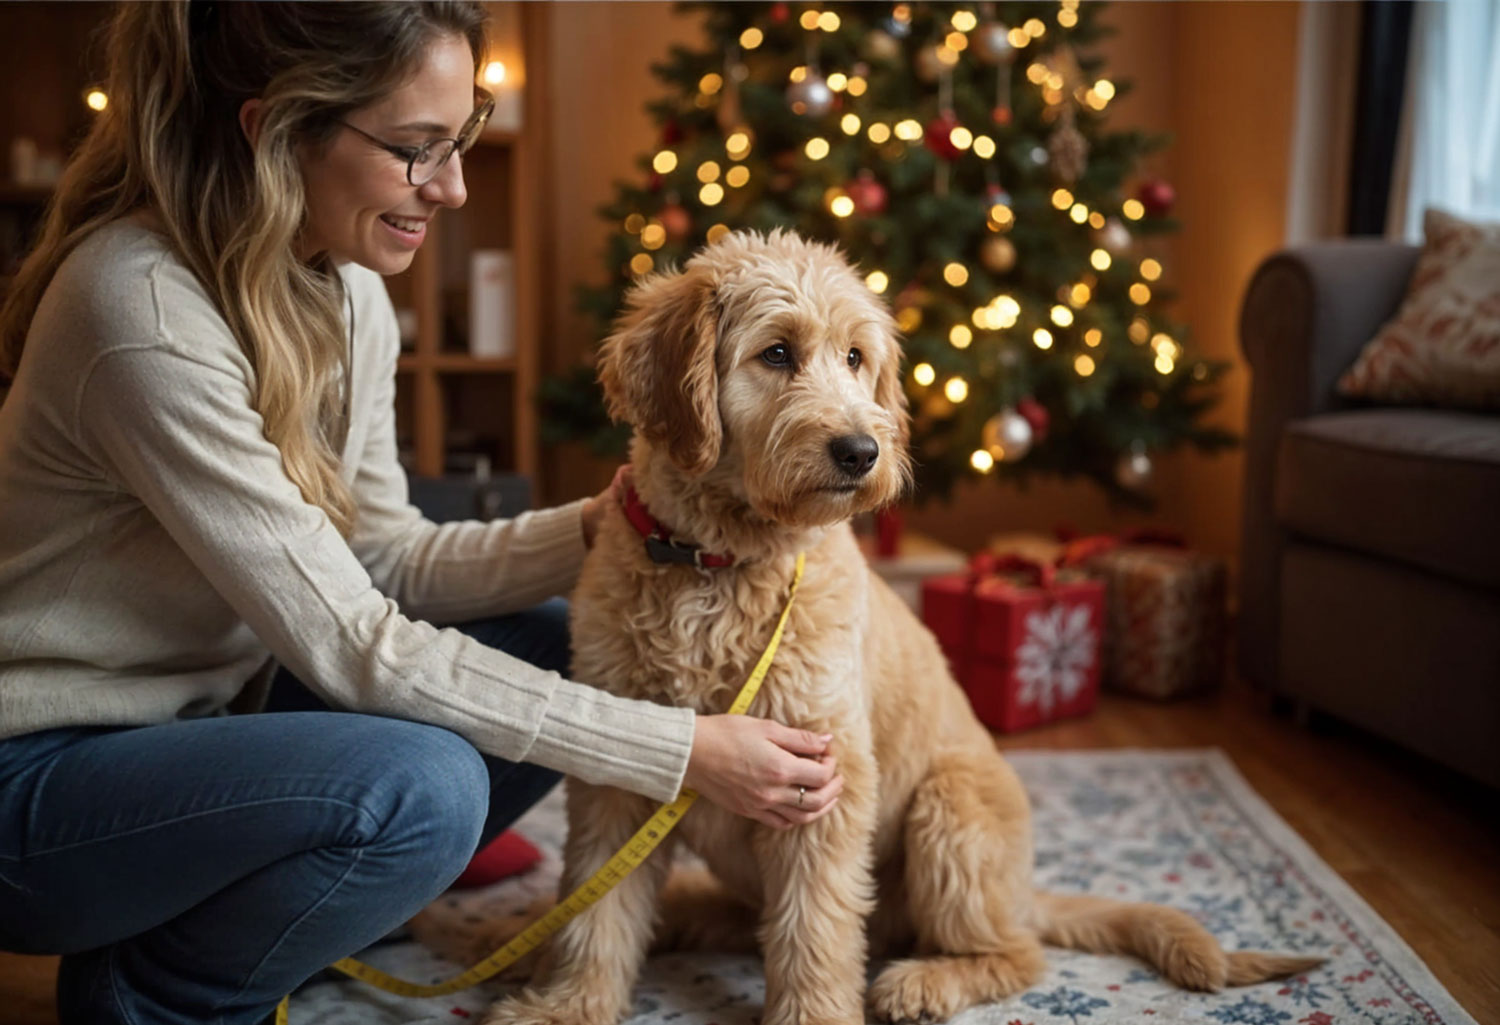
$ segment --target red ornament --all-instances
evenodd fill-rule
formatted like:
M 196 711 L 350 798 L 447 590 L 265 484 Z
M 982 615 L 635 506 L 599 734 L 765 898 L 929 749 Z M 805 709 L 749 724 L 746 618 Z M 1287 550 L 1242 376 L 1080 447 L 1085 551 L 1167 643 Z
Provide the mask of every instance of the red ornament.
M 653 171 L 648 180 L 648 187 L 652 192 L 660 191 L 663 186 L 664 180 L 662 174 Z
M 780 23 L 785 22 L 789 15 L 789 8 L 787 3 L 783 2 L 777 2 L 772 5 L 770 12 L 770 16 L 773 22 Z
M 1159 178 L 1142 183 L 1137 192 L 1137 197 L 1149 215 L 1155 217 L 1167 216 L 1175 202 L 1175 191 L 1171 185 Z
M 1013 116 L 1012 109 L 1007 105 L 1002 105 L 992 108 L 992 120 L 996 125 L 1005 126 L 1011 123 Z
M 671 146 L 681 141 L 683 134 L 680 124 L 674 119 L 670 119 L 664 125 L 662 131 L 662 142 L 664 146 Z
M 1020 400 L 1015 407 L 1017 413 L 1031 426 L 1033 437 L 1033 444 L 1039 443 L 1045 439 L 1050 425 L 1050 415 L 1046 407 L 1033 398 L 1028 396 Z
M 925 146 L 940 158 L 951 162 L 957 159 L 961 151 L 953 142 L 951 136 L 954 129 L 960 124 L 951 112 L 942 114 L 928 123 L 925 130 Z
M 880 214 L 886 209 L 888 196 L 885 188 L 874 176 L 872 172 L 865 170 L 860 172 L 857 178 L 846 186 L 845 191 L 854 203 L 857 212 L 864 215 Z
M 692 217 L 686 209 L 677 203 L 668 203 L 658 214 L 658 218 L 669 239 L 674 242 L 679 242 L 686 238 L 692 229 Z

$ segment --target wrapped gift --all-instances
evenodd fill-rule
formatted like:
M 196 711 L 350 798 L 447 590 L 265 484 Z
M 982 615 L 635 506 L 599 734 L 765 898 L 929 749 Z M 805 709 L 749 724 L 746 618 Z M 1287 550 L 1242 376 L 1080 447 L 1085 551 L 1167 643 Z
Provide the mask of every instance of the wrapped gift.
M 1158 542 L 1147 544 L 1097 544 L 1088 552 L 1089 538 L 1072 544 L 1065 561 L 1074 561 L 1105 582 L 1107 615 L 1104 642 L 1104 684 L 1110 689 L 1159 699 L 1203 692 L 1217 687 L 1223 678 L 1226 625 L 1227 570 L 1221 561 L 1182 547 Z
M 986 550 L 996 557 L 1018 556 L 1037 562 L 1057 565 L 1062 557 L 1066 545 L 1054 536 L 1030 531 L 1016 531 L 997 534 L 990 537 L 986 545 Z
M 1016 557 L 998 559 L 983 552 L 972 561 L 969 572 L 930 578 L 923 583 L 922 602 L 924 620 L 937 638 L 980 720 L 996 731 L 1013 732 L 1061 718 L 1088 714 L 1096 704 L 1101 668 L 1104 585 L 1080 572 L 1058 571 L 1051 565 Z

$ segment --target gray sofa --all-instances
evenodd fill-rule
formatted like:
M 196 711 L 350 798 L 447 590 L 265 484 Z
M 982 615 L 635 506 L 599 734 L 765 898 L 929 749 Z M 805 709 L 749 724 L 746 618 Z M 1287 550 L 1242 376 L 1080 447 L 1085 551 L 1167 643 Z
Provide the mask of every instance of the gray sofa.
M 1418 248 L 1370 240 L 1347 240 L 1282 251 L 1264 261 L 1249 284 L 1241 313 L 1241 342 L 1253 374 L 1247 439 L 1238 642 L 1239 671 L 1252 683 L 1385 737 L 1500 788 L 1500 414 L 1355 404 L 1336 395 L 1335 383 L 1383 322 L 1396 312 L 1416 262 Z

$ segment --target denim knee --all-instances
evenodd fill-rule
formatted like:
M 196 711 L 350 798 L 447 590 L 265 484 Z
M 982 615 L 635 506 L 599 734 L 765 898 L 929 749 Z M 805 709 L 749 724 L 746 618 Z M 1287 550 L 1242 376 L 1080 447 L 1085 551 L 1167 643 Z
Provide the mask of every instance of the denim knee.
M 419 874 L 437 880 L 439 891 L 462 872 L 475 850 L 489 810 L 489 774 L 482 756 L 467 740 L 448 730 L 430 725 L 392 720 L 392 728 L 382 751 L 383 772 L 370 782 L 361 799 L 363 827 L 357 830 L 361 844 L 405 860 L 410 855 Z

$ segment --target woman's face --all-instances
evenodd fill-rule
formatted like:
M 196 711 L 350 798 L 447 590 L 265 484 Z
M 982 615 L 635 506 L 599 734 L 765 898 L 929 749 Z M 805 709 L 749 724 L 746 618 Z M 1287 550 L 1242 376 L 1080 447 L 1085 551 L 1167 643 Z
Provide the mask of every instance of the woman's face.
M 386 276 L 406 271 L 425 236 L 427 223 L 441 207 L 459 207 L 466 199 L 460 156 L 455 153 L 431 181 L 418 187 L 408 183 L 406 162 L 350 128 L 340 126 L 330 144 L 319 152 L 305 152 L 301 158 L 308 216 L 302 254 L 306 258 L 325 251 L 338 261 L 352 261 Z M 350 113 L 343 120 L 387 145 L 415 148 L 432 139 L 456 137 L 475 107 L 473 58 L 465 38 L 445 35 L 429 46 L 416 76 L 380 101 Z

